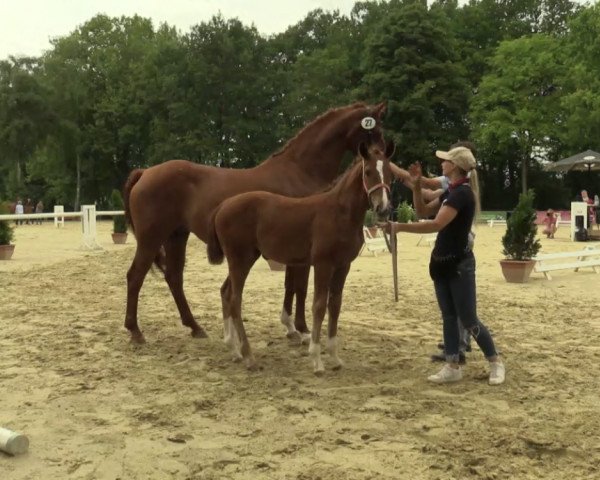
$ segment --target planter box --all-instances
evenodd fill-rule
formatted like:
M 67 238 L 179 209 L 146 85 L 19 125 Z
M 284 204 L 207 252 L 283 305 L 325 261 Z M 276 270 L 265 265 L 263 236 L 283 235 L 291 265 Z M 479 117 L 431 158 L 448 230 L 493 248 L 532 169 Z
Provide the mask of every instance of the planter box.
M 128 234 L 126 233 L 112 233 L 112 238 L 114 243 L 117 244 L 124 244 L 126 243 Z
M 535 265 L 536 261 L 532 260 L 521 261 L 513 260 L 501 260 L 500 263 L 505 280 L 510 283 L 526 283 Z
M 12 244 L 10 245 L 0 245 L 0 260 L 10 260 L 13 254 L 15 247 L 16 246 Z

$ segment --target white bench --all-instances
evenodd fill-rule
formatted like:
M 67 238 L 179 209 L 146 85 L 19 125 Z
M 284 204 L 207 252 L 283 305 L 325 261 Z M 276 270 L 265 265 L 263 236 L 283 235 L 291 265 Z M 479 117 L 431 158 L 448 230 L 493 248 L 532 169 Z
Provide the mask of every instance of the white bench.
M 600 273 L 600 248 L 593 246 L 589 246 L 584 249 L 576 251 L 547 254 L 541 254 L 533 258 L 536 262 L 534 271 L 545 275 L 546 279 L 551 280 L 550 271 L 565 269 L 573 269 L 576 273 L 579 268 L 588 267 L 592 267 L 595 273 Z
M 417 247 L 418 246 L 423 243 L 427 243 L 430 248 L 435 242 L 437 237 L 437 233 L 434 233 L 430 234 L 425 234 L 420 237 L 417 243 Z
M 386 241 L 381 232 L 381 230 L 378 230 L 375 236 L 372 236 L 368 229 L 365 227 L 363 227 L 364 244 L 359 253 L 359 256 L 363 251 L 365 249 L 376 257 L 378 252 L 389 252 Z
M 490 227 L 492 227 L 496 224 L 506 225 L 506 223 L 507 223 L 505 219 L 490 219 L 492 220 L 488 220 L 487 222 Z

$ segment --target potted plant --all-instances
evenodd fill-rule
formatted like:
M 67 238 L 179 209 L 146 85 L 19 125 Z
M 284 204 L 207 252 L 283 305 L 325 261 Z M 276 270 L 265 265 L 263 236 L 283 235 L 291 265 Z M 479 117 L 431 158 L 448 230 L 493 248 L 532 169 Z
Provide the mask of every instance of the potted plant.
M 12 257 L 15 247 L 16 246 L 10 242 L 14 239 L 14 233 L 13 228 L 10 224 L 8 220 L 0 220 L 0 260 L 8 260 Z M 9 212 L 5 205 L 0 204 L 0 214 L 8 214 Z
M 378 227 L 376 227 L 377 217 L 374 211 L 370 209 L 368 209 L 365 214 L 364 222 L 364 226 L 369 230 L 371 237 L 377 236 Z
M 413 222 L 417 220 L 417 216 L 415 211 L 411 205 L 407 201 L 402 201 L 396 210 L 396 218 L 398 222 L 406 223 Z
M 536 213 L 533 207 L 534 193 L 531 189 L 526 193 L 520 195 L 518 203 L 507 221 L 507 229 L 502 239 L 504 259 L 500 261 L 503 274 L 507 282 L 520 283 L 526 283 L 536 261 L 531 259 L 536 256 L 542 246 L 536 236 L 537 232 L 536 219 Z
M 112 239 L 115 244 L 122 244 L 126 243 L 127 237 L 127 224 L 124 215 L 117 215 L 113 217 L 113 228 Z M 124 203 L 120 192 L 116 189 L 112 191 L 110 200 L 111 208 L 116 211 L 120 211 L 124 210 Z

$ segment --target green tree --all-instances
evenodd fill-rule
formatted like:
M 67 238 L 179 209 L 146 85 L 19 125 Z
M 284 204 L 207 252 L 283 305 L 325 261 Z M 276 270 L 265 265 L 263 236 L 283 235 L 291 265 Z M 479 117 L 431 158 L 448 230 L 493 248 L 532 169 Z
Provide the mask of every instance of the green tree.
M 473 130 L 473 137 L 480 149 L 491 154 L 484 161 L 493 163 L 509 159 L 503 167 L 505 187 L 514 183 L 518 169 L 523 193 L 527 191 L 529 163 L 539 161 L 533 154 L 541 148 L 548 156 L 556 149 L 558 130 L 561 120 L 560 99 L 561 89 L 559 81 L 562 74 L 559 43 L 556 38 L 541 34 L 501 43 L 490 63 L 492 71 L 483 77 L 477 93 L 472 100 L 470 118 Z
M 394 141 L 404 147 L 398 154 L 404 163 L 432 158 L 431 152 L 437 147 L 444 147 L 460 138 L 466 138 L 468 131 L 466 119 L 470 89 L 466 71 L 458 61 L 456 45 L 447 16 L 441 10 L 428 10 L 425 1 L 404 2 L 390 2 L 390 9 L 385 17 L 368 38 L 363 69 L 365 73 L 363 84 L 366 95 L 378 95 L 389 99 L 389 114 L 386 120 L 386 132 L 393 132 Z

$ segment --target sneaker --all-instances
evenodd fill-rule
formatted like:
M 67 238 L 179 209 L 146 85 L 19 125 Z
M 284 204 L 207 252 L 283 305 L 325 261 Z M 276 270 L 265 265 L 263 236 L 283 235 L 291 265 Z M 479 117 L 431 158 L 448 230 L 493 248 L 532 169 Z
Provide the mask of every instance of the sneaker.
M 490 366 L 489 385 L 499 385 L 505 382 L 505 367 L 503 363 L 499 362 L 490 362 Z
M 439 384 L 456 382 L 462 379 L 462 372 L 461 368 L 452 368 L 447 364 L 436 374 L 428 377 L 428 381 Z
M 430 357 L 432 362 L 446 362 L 446 358 L 445 354 L 441 353 L 437 354 L 432 354 Z M 459 355 L 459 365 L 462 365 L 466 364 L 466 358 L 464 353 L 460 352 Z

